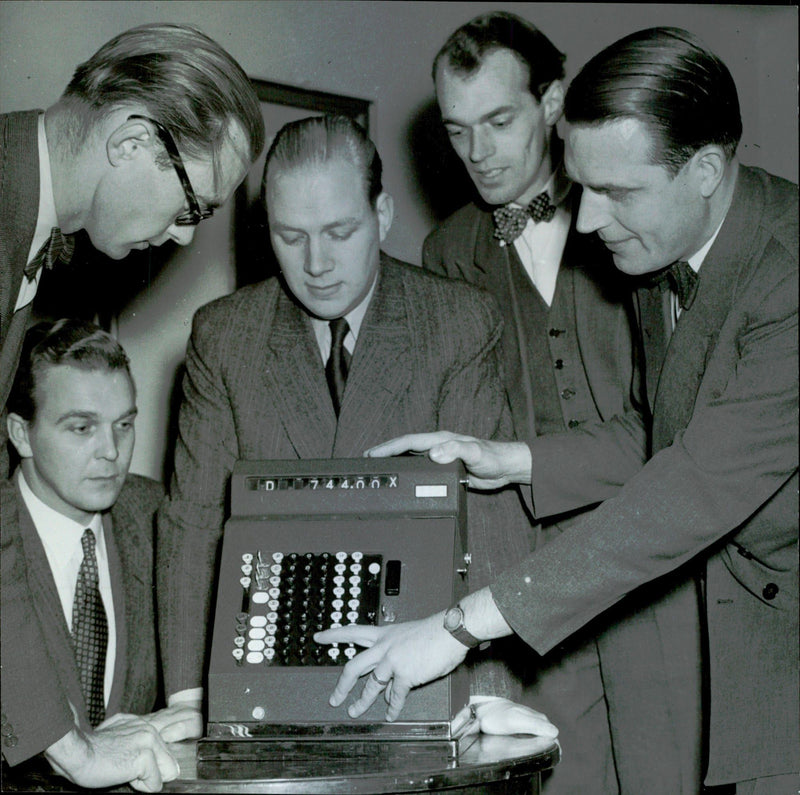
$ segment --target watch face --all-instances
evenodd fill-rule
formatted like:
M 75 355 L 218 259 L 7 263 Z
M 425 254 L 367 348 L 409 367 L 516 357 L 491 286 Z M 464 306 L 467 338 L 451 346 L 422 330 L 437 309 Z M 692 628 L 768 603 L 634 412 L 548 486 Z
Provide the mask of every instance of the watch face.
M 463 613 L 458 607 L 451 607 L 446 613 L 444 619 L 444 625 L 447 630 L 451 631 L 458 628 L 462 621 Z

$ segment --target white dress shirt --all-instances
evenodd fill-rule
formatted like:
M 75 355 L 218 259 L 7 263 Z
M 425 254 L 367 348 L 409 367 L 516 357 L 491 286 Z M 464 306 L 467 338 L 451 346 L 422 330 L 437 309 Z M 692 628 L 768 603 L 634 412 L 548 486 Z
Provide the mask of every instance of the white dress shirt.
M 571 203 L 569 199 L 570 183 L 562 166 L 558 166 L 544 187 L 557 209 L 553 217 L 549 222 L 541 221 L 536 223 L 530 217 L 522 233 L 514 242 L 515 248 L 531 280 L 549 307 L 552 303 L 559 269 L 571 221 Z M 521 206 L 513 202 L 511 206 Z
M 58 226 L 58 220 L 56 212 L 52 181 L 51 167 L 45 132 L 44 114 L 40 114 L 38 120 L 38 132 L 37 136 L 39 161 L 39 202 L 36 227 L 27 259 L 28 264 L 34 258 L 50 235 L 52 228 Z M 43 268 L 39 268 L 33 280 L 29 282 L 27 278 L 23 277 L 14 312 L 32 302 L 36 294 Z
M 104 681 L 104 701 L 108 704 L 113 678 L 113 674 L 116 657 L 116 629 L 107 550 L 104 538 L 102 518 L 99 513 L 95 513 L 88 525 L 77 523 L 45 504 L 33 493 L 20 470 L 18 474 L 18 481 L 22 498 L 33 520 L 34 525 L 44 548 L 56 586 L 63 614 L 71 633 L 72 629 L 72 614 L 78 574 L 83 558 L 81 538 L 88 526 L 95 534 L 99 589 L 106 613 L 108 628 L 108 641 Z

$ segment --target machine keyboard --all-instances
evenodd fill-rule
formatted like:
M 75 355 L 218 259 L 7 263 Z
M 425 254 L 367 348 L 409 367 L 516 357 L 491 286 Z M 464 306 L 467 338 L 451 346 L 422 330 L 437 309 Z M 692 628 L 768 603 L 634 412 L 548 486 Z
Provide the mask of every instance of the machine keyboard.
M 351 624 L 377 624 L 380 605 L 380 593 L 383 556 L 359 552 L 287 553 L 258 550 L 241 554 L 240 584 L 242 588 L 241 612 L 236 615 L 232 654 L 239 666 L 328 666 L 343 665 L 358 652 L 352 644 L 318 645 L 313 640 L 313 634 L 321 630 Z

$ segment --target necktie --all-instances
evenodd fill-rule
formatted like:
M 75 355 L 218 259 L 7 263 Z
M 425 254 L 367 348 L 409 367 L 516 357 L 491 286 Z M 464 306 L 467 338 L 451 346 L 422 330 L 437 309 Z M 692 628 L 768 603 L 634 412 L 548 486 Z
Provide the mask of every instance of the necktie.
M 45 242 L 32 260 L 24 267 L 24 273 L 28 281 L 32 281 L 41 266 L 51 270 L 58 262 L 68 263 L 74 254 L 75 240 L 72 235 L 64 235 L 58 227 L 53 227 L 49 238 Z
M 553 217 L 556 211 L 556 206 L 552 204 L 546 191 L 536 196 L 530 204 L 525 208 L 510 206 L 501 207 L 494 210 L 493 215 L 495 226 L 494 237 L 499 240 L 501 246 L 509 245 L 521 235 L 530 217 L 536 223 L 542 221 L 549 222 Z
M 349 330 L 349 326 L 345 318 L 341 317 L 329 322 L 331 333 L 331 351 L 325 369 L 328 384 L 335 413 L 338 418 L 343 397 L 351 358 L 344 346 L 344 340 Z
M 677 261 L 668 268 L 654 275 L 651 281 L 653 285 L 659 286 L 662 291 L 669 288 L 677 295 L 680 307 L 684 310 L 690 309 L 695 297 L 698 279 L 698 275 L 686 261 Z
M 83 559 L 78 574 L 73 610 L 72 641 L 81 683 L 91 725 L 96 726 L 103 721 L 105 716 L 104 697 L 104 675 L 108 636 L 107 619 L 98 586 L 98 570 L 95 552 L 95 535 L 88 527 L 82 537 Z

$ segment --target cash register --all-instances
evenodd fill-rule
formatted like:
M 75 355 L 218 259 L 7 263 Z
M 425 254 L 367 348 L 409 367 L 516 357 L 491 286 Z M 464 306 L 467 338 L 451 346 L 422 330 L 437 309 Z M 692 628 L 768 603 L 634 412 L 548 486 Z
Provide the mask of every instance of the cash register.
M 208 698 L 207 736 L 197 745 L 199 777 L 255 777 L 268 774 L 270 759 L 286 769 L 288 754 L 316 753 L 328 758 L 365 755 L 376 758 L 395 752 L 394 742 L 439 761 L 457 757 L 471 740 L 466 724 L 453 729 L 453 719 L 469 700 L 468 672 L 463 668 L 411 691 L 399 721 L 385 721 L 386 702 L 379 698 L 361 718 L 349 718 L 345 705 L 333 709 L 328 702 L 344 664 L 361 650 L 350 644 L 319 645 L 312 640 L 315 631 L 353 623 L 383 625 L 425 617 L 454 603 L 467 592 L 470 557 L 467 545 L 466 475 L 460 462 L 440 466 L 419 455 L 391 458 L 243 461 L 236 463 L 231 480 L 231 510 L 222 539 L 207 688 Z

